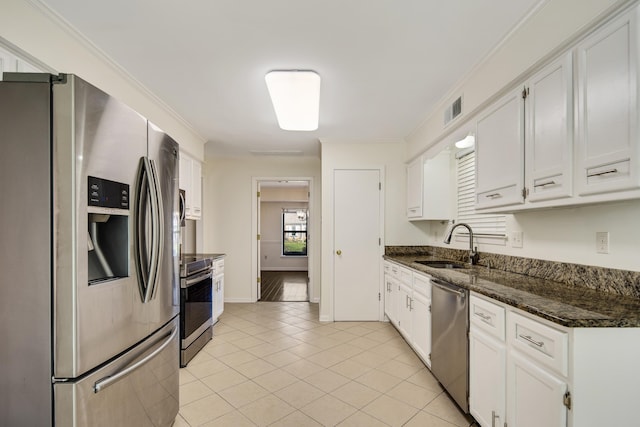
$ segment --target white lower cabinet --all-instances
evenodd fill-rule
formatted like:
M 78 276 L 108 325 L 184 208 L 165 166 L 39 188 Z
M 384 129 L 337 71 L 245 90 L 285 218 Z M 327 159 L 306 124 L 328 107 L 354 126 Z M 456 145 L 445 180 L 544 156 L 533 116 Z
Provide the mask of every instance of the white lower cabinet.
M 479 330 L 472 324 L 470 325 L 469 346 L 470 357 L 469 366 L 470 377 L 469 388 L 469 402 L 471 415 L 483 426 L 502 426 L 505 421 L 506 357 L 506 347 L 504 341 L 500 341 Z
M 597 327 L 567 328 L 476 293 L 472 291 L 470 299 L 470 379 L 470 412 L 482 427 L 507 427 L 589 427 L 638 425 L 637 406 L 637 383 L 640 376 L 640 327 Z
M 400 311 L 400 291 L 399 287 L 402 282 L 410 284 L 411 271 L 407 269 L 389 261 L 384 261 L 384 268 L 385 292 L 384 309 L 385 315 L 394 326 L 398 327 Z
M 412 333 L 412 315 L 410 307 L 412 291 L 410 286 L 404 283 L 399 283 L 398 318 L 398 324 L 397 326 L 401 334 L 409 341 Z
M 431 337 L 431 288 L 430 277 L 424 274 L 418 273 L 385 260 L 384 268 L 385 274 L 385 314 L 403 336 L 407 342 L 428 367 L 430 367 Z
M 565 404 L 565 394 L 568 390 L 568 378 L 559 371 L 564 371 L 568 344 L 566 331 L 553 328 L 532 318 L 515 313 L 513 308 L 503 306 L 472 294 L 470 298 L 470 345 L 469 350 L 470 382 L 470 412 L 482 427 L 508 426 L 513 427 L 567 427 L 567 414 L 568 408 Z
M 215 323 L 220 316 L 224 311 L 224 259 L 220 259 L 215 262 L 213 284 L 213 322 Z
M 411 332 L 410 343 L 414 350 L 427 366 L 431 367 L 430 355 L 431 351 L 431 285 L 429 276 L 424 275 L 414 272 L 413 275 L 413 285 L 409 308 L 411 313 Z
M 507 363 L 507 425 L 514 427 L 563 427 L 567 425 L 567 408 L 563 402 L 565 394 L 568 388 L 567 382 L 561 377 L 548 371 L 522 355 L 517 351 L 510 351 Z
M 398 285 L 396 281 L 389 274 L 385 274 L 385 293 L 384 308 L 385 314 L 391 323 L 395 326 L 397 326 L 397 303 L 399 290 L 398 289 Z
M 410 305 L 411 309 L 411 344 L 414 350 L 429 368 L 431 365 L 430 361 L 431 343 L 431 318 L 430 307 L 431 301 L 425 296 L 418 293 L 414 292 Z

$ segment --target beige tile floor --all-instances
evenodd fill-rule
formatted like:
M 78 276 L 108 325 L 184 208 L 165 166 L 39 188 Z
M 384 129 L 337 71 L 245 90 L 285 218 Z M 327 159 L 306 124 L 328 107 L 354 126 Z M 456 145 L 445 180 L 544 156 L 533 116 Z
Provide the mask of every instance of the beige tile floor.
M 227 304 L 219 322 L 214 328 L 214 338 L 180 373 L 180 410 L 174 426 L 234 426 L 364 426 L 368 427 L 383 426 L 439 427 L 470 426 L 469 422 L 450 399 L 432 375 L 391 325 L 380 322 L 346 322 L 324 323 L 318 321 L 318 305 L 301 302 L 261 302 L 254 304 Z

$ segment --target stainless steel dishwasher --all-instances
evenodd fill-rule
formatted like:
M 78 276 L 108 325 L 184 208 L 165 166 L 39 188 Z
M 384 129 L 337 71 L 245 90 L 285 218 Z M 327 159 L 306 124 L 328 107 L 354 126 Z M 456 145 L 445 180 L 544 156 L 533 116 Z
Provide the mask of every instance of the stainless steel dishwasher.
M 452 284 L 436 279 L 431 279 L 432 287 L 432 330 L 431 369 L 433 374 L 465 413 L 469 413 L 468 398 L 469 382 L 468 375 L 469 357 L 468 334 L 469 326 L 468 303 L 468 290 Z

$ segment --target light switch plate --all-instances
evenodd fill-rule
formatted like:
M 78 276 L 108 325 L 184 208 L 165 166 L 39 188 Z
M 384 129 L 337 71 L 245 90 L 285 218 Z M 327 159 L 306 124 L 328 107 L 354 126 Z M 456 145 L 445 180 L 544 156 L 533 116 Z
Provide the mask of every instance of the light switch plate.
M 596 232 L 596 252 L 599 253 L 604 254 L 608 254 L 609 252 L 609 232 Z
M 523 232 L 521 231 L 513 231 L 515 232 L 511 232 L 511 247 L 516 248 L 522 248 L 523 246 Z

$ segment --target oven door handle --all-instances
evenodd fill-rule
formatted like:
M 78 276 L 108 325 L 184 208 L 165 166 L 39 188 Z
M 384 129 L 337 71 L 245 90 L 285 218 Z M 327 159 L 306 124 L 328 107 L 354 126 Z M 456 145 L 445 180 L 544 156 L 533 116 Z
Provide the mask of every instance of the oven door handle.
M 203 280 L 205 280 L 209 278 L 212 278 L 213 274 L 212 270 L 210 270 L 203 273 L 199 274 L 198 275 L 189 277 L 185 279 L 185 287 L 189 287 Z

